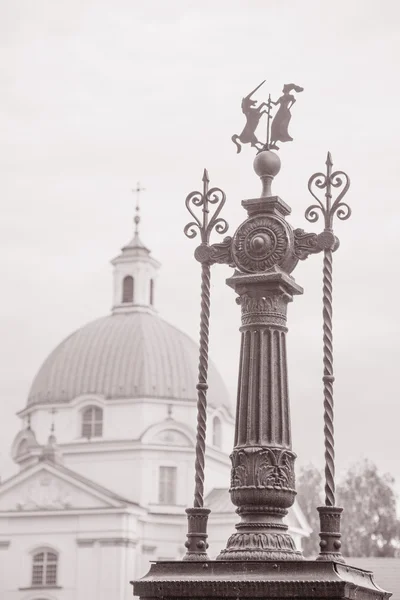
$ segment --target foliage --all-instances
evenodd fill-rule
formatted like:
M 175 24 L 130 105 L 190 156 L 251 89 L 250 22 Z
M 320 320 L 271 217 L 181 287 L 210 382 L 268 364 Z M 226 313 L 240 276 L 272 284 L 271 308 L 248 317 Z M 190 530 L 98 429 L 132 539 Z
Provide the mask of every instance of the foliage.
M 380 475 L 376 466 L 368 461 L 364 461 L 351 467 L 338 487 L 338 500 L 344 509 L 342 520 L 342 553 L 347 556 L 379 556 L 394 557 L 400 544 L 400 524 L 396 512 L 396 495 L 393 488 L 394 480 L 392 476 L 388 474 Z
M 400 523 L 396 513 L 396 495 L 394 489 L 394 478 L 388 474 L 380 474 L 376 466 L 372 462 L 365 460 L 350 467 L 347 471 L 337 487 L 337 505 L 344 508 L 341 521 L 342 539 L 342 552 L 344 556 L 365 557 L 371 556 L 392 557 L 398 554 L 400 546 Z M 322 483 L 322 474 L 312 465 L 302 468 L 298 480 L 298 501 L 313 531 L 309 539 L 304 540 L 303 547 L 305 556 L 316 556 L 319 551 L 319 520 L 316 508 L 321 505 Z

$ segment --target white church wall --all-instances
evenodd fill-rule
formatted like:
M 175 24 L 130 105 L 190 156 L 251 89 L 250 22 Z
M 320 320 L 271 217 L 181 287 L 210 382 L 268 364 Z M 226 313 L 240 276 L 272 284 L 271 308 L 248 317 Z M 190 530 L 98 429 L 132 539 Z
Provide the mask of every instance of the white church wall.
M 193 468 L 194 453 L 193 449 L 180 450 L 163 447 L 158 449 L 142 449 L 141 456 L 143 467 L 141 471 L 141 503 L 145 506 L 156 506 L 160 505 L 160 467 L 176 467 L 176 501 L 175 505 L 178 507 L 186 507 L 190 501 L 190 481 Z
M 97 483 L 134 502 L 140 502 L 140 493 L 139 484 L 141 467 L 137 457 L 137 452 L 127 449 L 102 450 L 101 448 L 96 448 L 93 452 L 87 453 L 69 453 L 65 450 L 64 457 L 64 464 L 69 468 Z
M 212 489 L 217 488 L 229 488 L 230 482 L 230 464 L 227 460 L 225 464 L 218 460 L 213 457 L 210 453 L 207 457 L 205 476 L 205 494 L 209 493 Z M 193 465 L 191 470 L 194 470 Z
M 52 514 L 47 511 L 40 514 L 28 514 L 5 518 L 0 516 L 0 522 L 3 535 L 2 539 L 11 541 L 6 552 L 1 550 L 2 567 L 0 571 L 0 597 L 5 600 L 24 600 L 30 592 L 34 597 L 46 597 L 48 592 L 59 600 L 127 600 L 133 595 L 128 582 L 135 576 L 135 565 L 138 541 L 133 530 L 137 531 L 136 516 L 121 512 L 73 515 L 64 513 Z M 56 552 L 58 556 L 57 571 L 57 585 L 52 587 L 36 588 L 32 587 L 32 560 L 35 550 L 43 548 Z
M 58 445 L 80 443 L 89 443 L 88 439 L 82 437 L 82 414 L 84 409 L 89 406 L 99 406 L 103 411 L 103 429 L 102 436 L 91 438 L 90 443 L 108 440 L 139 440 L 147 430 L 159 423 L 166 428 L 173 427 L 173 421 L 186 425 L 191 436 L 195 440 L 196 424 L 196 403 L 187 401 L 173 402 L 173 408 L 169 417 L 169 407 L 171 403 L 167 400 L 153 400 L 146 398 L 106 401 L 101 397 L 88 394 L 67 404 L 44 405 L 34 407 L 31 413 L 31 426 L 39 444 L 46 444 L 50 432 L 51 424 L 54 420 Z M 233 442 L 233 422 L 225 416 L 224 412 L 211 409 L 207 412 L 209 425 L 207 437 L 207 443 L 212 446 L 213 440 L 212 424 L 214 416 L 218 415 L 221 425 L 221 451 L 228 453 L 232 450 Z M 54 409 L 56 414 L 51 415 Z
M 34 551 L 44 548 L 57 553 L 59 557 L 58 564 L 57 587 L 62 588 L 53 590 L 57 595 L 57 600 L 71 600 L 75 599 L 77 558 L 76 547 L 76 537 L 77 519 L 60 517 L 55 520 L 37 517 L 30 518 L 28 517 L 12 519 L 7 534 L 12 538 L 1 570 L 4 583 L 0 583 L 0 589 L 5 591 L 4 597 L 10 600 L 19 600 L 25 597 L 31 589 L 32 581 L 32 560 Z M 38 592 L 40 598 L 40 590 Z
M 206 442 L 210 447 L 214 447 L 226 454 L 232 452 L 234 440 L 234 422 L 232 418 L 227 417 L 224 410 L 209 409 L 207 415 L 207 425 Z M 220 444 L 215 446 L 214 430 L 216 417 L 219 421 L 220 425 Z
M 147 571 L 149 567 L 149 560 L 170 560 L 181 559 L 186 550 L 184 544 L 186 540 L 187 524 L 186 514 L 181 510 L 175 515 L 149 514 L 143 521 L 142 526 L 143 538 L 147 547 L 152 549 L 151 557 L 142 553 L 147 558 L 142 562 L 143 573 Z

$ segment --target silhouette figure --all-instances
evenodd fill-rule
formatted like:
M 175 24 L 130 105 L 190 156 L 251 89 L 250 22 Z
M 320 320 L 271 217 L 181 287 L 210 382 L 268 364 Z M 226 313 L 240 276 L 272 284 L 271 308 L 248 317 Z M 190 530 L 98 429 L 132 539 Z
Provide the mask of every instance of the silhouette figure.
M 294 84 L 285 84 L 283 88 L 283 94 L 276 102 L 270 101 L 275 105 L 280 105 L 278 110 L 272 121 L 271 128 L 271 141 L 269 147 L 273 149 L 280 149 L 276 144 L 277 141 L 285 142 L 294 140 L 289 134 L 288 128 L 291 118 L 291 114 L 290 109 L 296 101 L 296 97 L 289 93 L 293 90 L 298 93 L 303 91 L 303 88 Z
M 268 106 L 265 102 L 255 108 L 257 102 L 250 97 L 265 83 L 265 80 L 260 84 L 248 95 L 242 99 L 241 107 L 246 119 L 246 124 L 240 135 L 234 134 L 231 139 L 237 147 L 237 153 L 241 153 L 241 146 L 239 142 L 243 144 L 250 143 L 252 147 L 256 147 L 259 151 L 263 148 L 264 144 L 259 141 L 255 135 L 255 131 L 263 114 L 267 114 L 268 111 L 263 108 Z

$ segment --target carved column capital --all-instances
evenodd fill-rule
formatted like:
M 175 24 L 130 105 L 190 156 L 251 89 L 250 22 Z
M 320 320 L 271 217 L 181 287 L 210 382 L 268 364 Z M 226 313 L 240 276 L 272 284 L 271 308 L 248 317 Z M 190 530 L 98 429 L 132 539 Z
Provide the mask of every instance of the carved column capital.
M 281 328 L 286 326 L 286 320 L 287 304 L 290 299 L 287 294 L 283 293 L 269 296 L 251 296 L 244 294 L 238 297 L 235 301 L 241 306 L 242 312 L 242 326 L 269 325 L 274 325 Z

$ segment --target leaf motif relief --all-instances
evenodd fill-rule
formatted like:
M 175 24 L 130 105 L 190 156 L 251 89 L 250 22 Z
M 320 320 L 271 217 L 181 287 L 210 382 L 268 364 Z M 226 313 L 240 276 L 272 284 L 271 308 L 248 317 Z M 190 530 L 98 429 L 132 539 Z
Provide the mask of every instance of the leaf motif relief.
M 238 487 L 245 486 L 247 482 L 248 464 L 248 458 L 244 451 L 240 451 L 233 454 L 232 459 L 231 484 L 232 488 Z
M 291 465 L 288 454 L 284 451 L 273 451 L 272 449 L 268 449 L 261 452 L 259 456 L 260 460 L 258 467 L 256 471 L 257 475 L 257 485 L 264 487 L 278 487 L 280 488 L 289 486 L 291 471 Z

